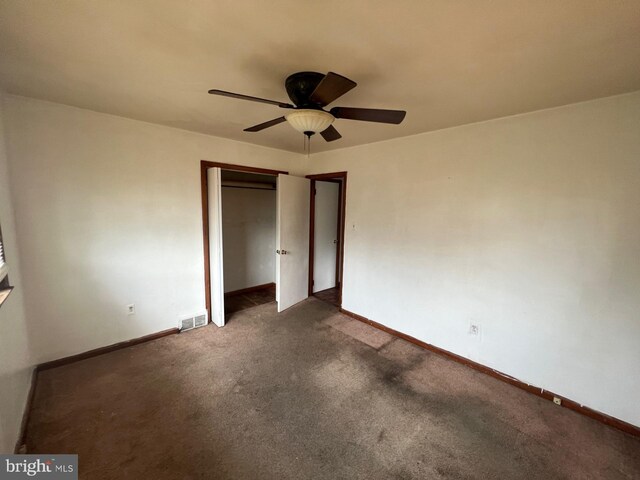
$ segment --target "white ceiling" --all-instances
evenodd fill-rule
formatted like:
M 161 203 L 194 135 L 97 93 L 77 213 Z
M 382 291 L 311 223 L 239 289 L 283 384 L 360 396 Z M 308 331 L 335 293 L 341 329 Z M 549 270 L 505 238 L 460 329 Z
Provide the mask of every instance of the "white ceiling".
M 283 83 L 288 74 L 301 70 L 334 71 L 355 80 L 360 85 L 331 105 L 407 109 L 406 121 L 399 126 L 339 120 L 334 123 L 344 138 L 328 145 L 318 136 L 311 145 L 314 151 L 351 146 L 606 96 L 640 89 L 640 2 L 619 0 L 443 0 L 437 1 L 311 0 L 189 0 L 0 0 L 0 85 L 7 92 L 282 149 L 303 152 L 303 136 L 284 123 L 259 133 L 245 133 L 241 129 L 283 115 L 278 107 L 207 95 L 211 87 L 288 102 Z

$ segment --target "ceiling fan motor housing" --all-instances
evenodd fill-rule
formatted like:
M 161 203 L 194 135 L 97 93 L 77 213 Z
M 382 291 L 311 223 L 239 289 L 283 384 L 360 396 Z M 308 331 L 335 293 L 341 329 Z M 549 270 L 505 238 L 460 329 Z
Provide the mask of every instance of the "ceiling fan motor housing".
M 309 98 L 319 84 L 325 76 L 325 74 L 314 72 L 299 72 L 291 75 L 285 80 L 285 87 L 288 95 L 291 100 L 298 108 L 307 109 L 323 109 L 320 105 L 310 102 Z

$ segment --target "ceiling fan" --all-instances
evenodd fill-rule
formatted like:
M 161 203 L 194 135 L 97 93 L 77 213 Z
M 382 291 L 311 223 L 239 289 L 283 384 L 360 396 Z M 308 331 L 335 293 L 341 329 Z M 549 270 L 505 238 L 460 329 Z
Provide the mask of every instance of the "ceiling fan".
M 325 75 L 317 72 L 300 72 L 290 75 L 285 82 L 285 88 L 292 104 L 250 96 L 214 89 L 207 93 L 274 105 L 284 109 L 291 109 L 290 113 L 266 122 L 244 129 L 247 132 L 257 132 L 287 121 L 295 129 L 310 137 L 316 133 L 320 133 L 324 140 L 328 142 L 340 139 L 341 135 L 332 124 L 335 119 L 345 119 L 393 124 L 400 124 L 406 116 L 406 111 L 361 108 L 333 107 L 329 111 L 323 110 L 326 106 L 358 85 L 353 81 L 332 71 Z

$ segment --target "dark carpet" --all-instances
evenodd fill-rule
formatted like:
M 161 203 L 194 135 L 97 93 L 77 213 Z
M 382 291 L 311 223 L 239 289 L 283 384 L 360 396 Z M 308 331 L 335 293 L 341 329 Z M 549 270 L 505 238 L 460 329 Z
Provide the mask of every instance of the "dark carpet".
M 598 479 L 640 479 L 640 440 L 417 347 L 338 313 L 331 304 L 312 298 L 278 315 L 273 302 L 240 311 L 224 329 L 210 326 L 161 339 L 40 373 L 28 431 L 28 453 L 78 453 L 81 479 Z

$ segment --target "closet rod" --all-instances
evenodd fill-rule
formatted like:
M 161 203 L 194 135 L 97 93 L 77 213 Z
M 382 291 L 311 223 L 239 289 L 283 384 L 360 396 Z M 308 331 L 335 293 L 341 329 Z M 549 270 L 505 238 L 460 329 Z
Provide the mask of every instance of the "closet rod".
M 223 188 L 227 188 L 246 189 L 263 190 L 268 191 L 274 191 L 276 190 L 275 186 L 274 188 L 251 187 L 241 186 L 222 185 L 221 187 Z

